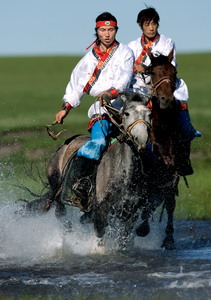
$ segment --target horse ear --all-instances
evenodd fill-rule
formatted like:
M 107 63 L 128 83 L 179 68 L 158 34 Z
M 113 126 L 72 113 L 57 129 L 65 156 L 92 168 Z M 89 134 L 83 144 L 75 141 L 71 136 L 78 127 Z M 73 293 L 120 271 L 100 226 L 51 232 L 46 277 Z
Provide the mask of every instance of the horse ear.
M 134 94 L 131 100 L 133 101 L 142 102 L 140 103 L 146 106 L 149 101 L 150 97 L 149 95 L 141 93 L 134 93 Z
M 168 56 L 168 60 L 171 62 L 173 60 L 174 54 L 174 48 L 172 48 L 172 49 Z

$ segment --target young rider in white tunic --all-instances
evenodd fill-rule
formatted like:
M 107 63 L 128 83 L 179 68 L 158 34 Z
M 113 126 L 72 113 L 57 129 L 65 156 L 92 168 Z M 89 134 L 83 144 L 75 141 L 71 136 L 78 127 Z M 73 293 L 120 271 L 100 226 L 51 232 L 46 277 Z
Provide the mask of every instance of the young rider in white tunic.
M 171 63 L 176 67 L 176 52 L 175 45 L 172 39 L 162 34 L 158 34 L 158 28 L 160 19 L 158 14 L 154 8 L 147 8 L 139 12 L 137 19 L 137 23 L 138 23 L 142 31 L 142 36 L 135 40 L 130 42 L 128 45 L 133 51 L 135 56 L 134 71 L 133 77 L 131 83 L 131 87 L 136 91 L 144 93 L 149 93 L 146 84 L 150 84 L 150 76 L 144 75 L 145 68 L 149 66 L 151 62 L 147 52 L 148 48 L 149 48 L 153 55 L 157 56 L 161 55 L 168 56 L 172 49 L 174 50 L 174 55 L 173 59 Z M 185 147 L 187 153 L 184 153 L 184 166 L 183 170 L 180 170 L 181 175 L 189 175 L 188 173 L 192 174 L 192 169 L 189 162 L 190 142 L 193 139 L 198 136 L 201 136 L 201 133 L 195 130 L 192 125 L 190 119 L 188 109 L 188 98 L 189 98 L 187 86 L 183 79 L 177 78 L 176 87 L 174 94 L 175 99 L 179 106 L 180 110 L 178 123 L 182 130 L 183 142 L 185 143 Z
M 116 18 L 109 13 L 105 12 L 96 18 L 96 39 L 93 48 L 81 59 L 72 72 L 69 83 L 67 85 L 65 94 L 63 98 L 64 103 L 61 111 L 56 114 L 56 121 L 63 124 L 63 120 L 71 110 L 79 106 L 82 98 L 85 93 L 99 99 L 93 104 L 89 110 L 88 115 L 91 120 L 89 128 L 91 135 L 90 139 L 76 152 L 80 162 L 80 169 L 85 170 L 85 165 L 91 161 L 91 166 L 95 162 L 99 160 L 107 145 L 108 137 L 112 130 L 113 125 L 106 115 L 107 110 L 103 106 L 103 98 L 105 95 L 111 100 L 116 98 L 119 92 L 127 88 L 133 73 L 134 55 L 131 49 L 127 46 L 120 43 L 115 39 L 118 28 Z M 99 117 L 104 119 L 99 121 Z M 79 196 L 83 197 L 82 192 Z M 83 186 L 81 192 L 85 189 Z

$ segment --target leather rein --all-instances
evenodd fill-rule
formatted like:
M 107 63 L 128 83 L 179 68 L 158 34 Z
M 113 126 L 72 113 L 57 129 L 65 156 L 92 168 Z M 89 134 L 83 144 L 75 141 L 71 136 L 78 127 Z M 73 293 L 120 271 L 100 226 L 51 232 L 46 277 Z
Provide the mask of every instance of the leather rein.
M 108 113 L 108 115 L 111 120 L 111 121 L 119 130 L 124 136 L 126 139 L 127 140 L 133 140 L 131 133 L 132 129 L 139 123 L 142 123 L 148 127 L 149 130 L 151 128 L 151 124 L 143 119 L 139 119 L 133 122 L 129 125 L 128 125 L 126 129 L 124 128 L 123 123 L 119 124 L 113 117 L 112 113 L 110 112 L 111 110 L 118 114 L 119 116 L 121 115 L 120 110 L 117 109 L 108 104 L 104 105 L 105 108 L 106 106 Z
M 108 115 L 111 121 L 119 130 L 124 136 L 128 141 L 128 139 L 132 140 L 132 137 L 131 132 L 134 126 L 135 126 L 139 123 L 143 123 L 144 124 L 149 128 L 151 128 L 151 124 L 148 122 L 142 119 L 139 119 L 130 124 L 125 130 L 124 127 L 122 123 L 120 124 L 114 119 L 113 114 L 114 113 L 119 116 L 121 115 L 120 110 L 117 109 L 108 104 L 104 105 L 107 108 L 108 114 Z M 65 129 L 61 131 L 56 134 L 51 129 L 51 127 L 59 123 L 56 122 L 58 121 L 55 121 L 49 125 L 47 125 L 45 126 L 48 134 L 52 139 L 56 140 L 60 134 L 67 130 Z

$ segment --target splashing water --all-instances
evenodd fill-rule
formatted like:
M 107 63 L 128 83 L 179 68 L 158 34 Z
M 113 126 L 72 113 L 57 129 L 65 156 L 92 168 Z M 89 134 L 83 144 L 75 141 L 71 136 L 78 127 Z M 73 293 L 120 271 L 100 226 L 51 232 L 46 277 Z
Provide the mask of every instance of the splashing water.
M 26 264 L 35 263 L 61 256 L 65 254 L 68 255 L 72 254 L 87 255 L 97 249 L 97 245 L 98 239 L 96 238 L 91 223 L 82 228 L 82 224 L 80 224 L 78 220 L 72 220 L 74 225 L 71 231 L 71 233 L 64 229 L 63 225 L 55 216 L 54 208 L 47 213 L 39 216 L 26 216 L 24 217 L 19 213 L 20 209 L 20 205 L 14 205 L 8 204 L 0 207 L 0 259 L 8 260 Z M 73 230 L 75 226 L 77 230 Z
M 205 299 L 211 293 L 210 268 L 211 262 L 210 258 L 211 242 L 209 227 L 210 223 L 198 227 L 193 223 L 183 223 L 180 227 L 176 226 L 175 234 L 179 245 L 179 250 L 170 252 L 159 249 L 165 233 L 165 220 L 158 225 L 158 216 L 155 216 L 151 226 L 150 234 L 144 238 L 137 237 L 133 231 L 130 237 L 130 248 L 127 253 L 119 254 L 118 249 L 118 227 L 108 226 L 103 245 L 95 235 L 93 224 L 81 224 L 79 220 L 82 213 L 76 208 L 69 207 L 63 223 L 57 219 L 53 207 L 47 214 L 24 216 L 21 212 L 21 204 L 13 204 L 5 198 L 0 207 L 0 266 L 1 270 L 0 279 L 0 290 L 7 295 L 20 295 L 22 290 L 26 290 L 30 295 L 57 296 L 62 296 L 67 299 L 81 295 L 92 298 L 97 296 L 110 298 L 121 297 L 137 297 L 141 295 L 147 299 L 158 298 L 172 299 L 179 295 L 181 299 L 186 299 L 191 296 L 191 299 Z M 197 239 L 204 247 L 194 249 Z M 188 233 L 194 225 L 196 229 L 192 235 Z M 69 221 L 73 224 L 69 226 Z
M 112 228 L 108 228 L 108 233 L 105 238 L 104 242 L 105 248 L 99 245 L 99 240 L 96 236 L 92 224 L 81 224 L 79 220 L 81 215 L 77 208 L 70 208 L 70 212 L 66 218 L 71 221 L 72 225 L 70 230 L 66 228 L 60 220 L 56 218 L 54 208 L 45 214 L 33 216 L 25 216 L 21 215 L 21 205 L 14 204 L 12 205 L 8 203 L 0 206 L 0 258 L 14 263 L 15 262 L 27 264 L 32 264 L 52 259 L 61 258 L 61 256 L 68 256 L 72 254 L 85 255 L 96 253 L 105 253 L 109 251 L 114 251 L 118 249 L 118 231 Z M 155 249 L 160 247 L 162 236 L 159 232 L 164 231 L 152 224 L 150 235 L 140 242 L 140 238 L 132 236 L 134 243 L 133 247 L 137 252 L 141 249 Z

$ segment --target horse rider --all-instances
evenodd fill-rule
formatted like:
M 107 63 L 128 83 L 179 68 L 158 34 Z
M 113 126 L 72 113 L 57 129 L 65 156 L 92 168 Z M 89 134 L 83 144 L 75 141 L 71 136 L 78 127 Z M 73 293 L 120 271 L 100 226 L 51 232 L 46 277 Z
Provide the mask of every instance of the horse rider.
M 137 22 L 142 31 L 142 36 L 131 42 L 127 45 L 133 50 L 135 56 L 134 73 L 131 83 L 131 87 L 135 90 L 144 93 L 148 92 L 147 86 L 150 82 L 150 76 L 145 75 L 145 68 L 150 65 L 150 59 L 147 52 L 149 48 L 154 56 L 163 55 L 167 57 L 173 48 L 174 54 L 173 59 L 171 63 L 176 67 L 176 53 L 175 44 L 172 39 L 162 34 L 158 33 L 159 22 L 160 18 L 157 12 L 154 8 L 150 7 L 139 12 L 137 18 Z M 188 89 L 186 84 L 183 79 L 177 78 L 176 84 L 176 88 L 174 92 L 174 97 L 179 108 L 179 112 L 178 123 L 181 128 L 182 140 L 181 148 L 183 152 L 182 162 L 179 165 L 179 174 L 182 176 L 191 175 L 193 172 L 190 161 L 190 142 L 196 137 L 202 136 L 200 132 L 195 130 L 191 123 L 191 122 L 188 110 Z
M 113 102 L 117 102 L 116 106 L 118 106 L 118 100 L 113 100 L 117 98 L 119 92 L 127 88 L 128 84 L 131 80 L 133 72 L 134 56 L 133 52 L 128 46 L 118 42 L 116 36 L 118 29 L 117 20 L 113 15 L 108 12 L 104 12 L 96 18 L 96 22 L 95 33 L 96 39 L 87 49 L 94 45 L 90 51 L 80 60 L 73 70 L 63 98 L 64 103 L 61 110 L 56 115 L 56 121 L 63 124 L 63 119 L 67 116 L 69 112 L 80 105 L 83 95 L 88 94 L 99 99 L 90 108 L 88 112 L 88 116 L 90 120 L 88 127 L 91 134 L 90 139 L 77 151 L 76 158 L 73 163 L 74 169 L 78 171 L 79 178 L 73 186 L 72 190 L 82 199 L 86 199 L 89 194 L 91 187 L 91 182 L 89 178 L 93 172 L 103 152 L 106 148 L 108 143 L 108 138 L 111 133 L 114 126 L 108 117 L 106 108 L 103 105 L 105 96 Z

